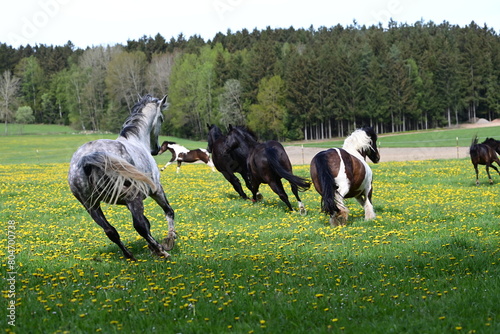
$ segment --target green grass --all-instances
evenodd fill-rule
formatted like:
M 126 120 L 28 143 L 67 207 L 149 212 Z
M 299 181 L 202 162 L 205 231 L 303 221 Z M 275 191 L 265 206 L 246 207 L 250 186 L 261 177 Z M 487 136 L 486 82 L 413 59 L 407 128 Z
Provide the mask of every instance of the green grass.
M 476 188 L 472 167 L 467 159 L 452 160 L 382 163 L 374 166 L 374 203 L 378 219 L 364 222 L 362 210 L 355 200 L 347 201 L 351 213 L 348 226 L 333 228 L 327 225 L 328 218 L 319 211 L 320 197 L 313 189 L 301 194 L 309 212 L 306 217 L 287 212 L 285 206 L 267 186 L 262 186 L 263 202 L 255 203 L 238 199 L 228 182 L 204 164 L 187 164 L 178 175 L 173 168 L 162 172 L 162 182 L 176 214 L 176 228 L 180 238 L 168 261 L 151 256 L 144 240 L 134 231 L 128 211 L 120 206 L 105 206 L 106 215 L 120 233 L 124 242 L 139 260 L 135 263 L 124 260 L 117 246 L 111 242 L 72 196 L 66 182 L 68 163 L 29 165 L 0 165 L 0 216 L 4 225 L 1 244 L 7 245 L 7 221 L 15 221 L 16 274 L 16 327 L 5 328 L 20 333 L 158 332 L 163 333 L 276 333 L 285 330 L 291 333 L 498 333 L 500 329 L 500 243 L 498 203 L 500 176 L 494 176 L 495 184 L 488 186 L 483 170 L 480 174 L 482 185 Z M 167 224 L 160 209 L 150 200 L 146 200 L 146 213 L 151 221 L 153 234 L 158 240 L 166 235 Z M 308 166 L 295 166 L 294 173 L 308 177 Z M 5 260 L 8 251 L 3 247 L 0 254 Z M 4 302 L 11 301 L 4 290 Z M 0 278 L 9 277 L 3 269 Z
M 69 134 L 77 132 L 77 131 L 68 126 L 58 125 L 36 124 L 7 124 L 7 126 L 3 123 L 0 127 L 0 136 L 13 135 L 32 135 L 55 134 Z
M 80 146 L 89 141 L 100 139 L 116 139 L 118 135 L 114 134 L 46 134 L 44 135 L 0 136 L 0 164 L 15 164 L 24 163 L 29 164 L 60 163 L 69 162 L 73 154 Z M 163 140 L 174 141 L 190 149 L 200 148 L 206 148 L 206 142 L 200 142 L 170 137 L 160 136 L 160 145 Z M 163 156 L 158 158 L 159 161 L 166 161 L 170 159 L 170 155 L 167 151 L 168 157 Z

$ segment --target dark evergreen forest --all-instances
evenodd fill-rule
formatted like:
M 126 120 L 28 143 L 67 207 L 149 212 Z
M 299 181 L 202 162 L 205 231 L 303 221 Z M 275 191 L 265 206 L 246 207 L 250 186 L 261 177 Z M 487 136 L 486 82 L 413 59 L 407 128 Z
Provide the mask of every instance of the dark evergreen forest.
M 15 48 L 0 42 L 0 120 L 5 123 L 22 122 L 69 124 L 78 130 L 97 131 L 118 131 L 139 95 L 149 93 L 159 97 L 168 94 L 170 103 L 163 133 L 197 140 L 206 138 L 207 122 L 225 127 L 229 124 L 248 125 L 262 138 L 274 138 L 282 140 L 317 139 L 346 135 L 356 127 L 371 125 L 380 133 L 454 126 L 459 123 L 481 118 L 492 120 L 500 116 L 500 36 L 487 26 L 481 27 L 473 22 L 463 27 L 444 22 L 440 24 L 420 21 L 412 25 L 390 22 L 388 27 L 351 25 L 302 29 L 272 29 L 219 33 L 207 42 L 197 35 L 187 38 L 183 35 L 167 40 L 159 34 L 154 37 L 145 36 L 138 40 L 130 40 L 124 45 L 77 48 L 69 41 L 64 46 L 34 45 Z M 27 117 L 26 107 L 31 107 L 33 117 Z

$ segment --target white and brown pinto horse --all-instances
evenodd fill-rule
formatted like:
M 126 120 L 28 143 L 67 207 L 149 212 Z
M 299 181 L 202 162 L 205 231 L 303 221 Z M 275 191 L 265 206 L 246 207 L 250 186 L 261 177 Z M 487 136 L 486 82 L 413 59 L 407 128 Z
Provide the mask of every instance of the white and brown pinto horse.
M 342 148 L 334 148 L 320 152 L 312 159 L 310 169 L 311 177 L 317 191 L 322 197 L 321 206 L 323 211 L 330 215 L 330 222 L 331 226 L 345 225 L 349 211 L 344 202 L 344 198 L 356 198 L 363 207 L 365 212 L 365 220 L 370 220 L 376 217 L 371 200 L 372 194 L 372 172 L 366 161 L 367 155 L 373 163 L 379 163 L 380 157 L 376 144 L 377 136 L 371 127 L 366 127 L 355 131 L 346 139 Z
M 165 166 L 161 168 L 161 172 L 169 165 L 176 161 L 177 163 L 177 173 L 179 173 L 182 162 L 191 163 L 202 160 L 206 164 L 211 167 L 215 173 L 215 168 L 210 156 L 209 152 L 205 149 L 201 149 L 190 150 L 183 146 L 169 141 L 164 141 L 161 146 L 158 154 L 161 154 L 168 150 L 171 152 L 172 156 L 171 160 L 165 164 Z

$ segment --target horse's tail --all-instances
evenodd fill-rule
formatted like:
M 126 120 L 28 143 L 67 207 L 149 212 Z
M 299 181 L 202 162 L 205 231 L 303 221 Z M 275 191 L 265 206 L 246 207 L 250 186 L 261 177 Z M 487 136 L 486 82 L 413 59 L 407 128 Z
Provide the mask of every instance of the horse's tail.
M 147 197 L 151 191 L 156 193 L 157 187 L 151 177 L 137 169 L 135 166 L 123 159 L 109 154 L 105 152 L 96 152 L 85 156 L 80 160 L 80 165 L 93 187 L 94 188 L 92 196 L 94 204 L 98 200 L 104 200 L 112 204 L 116 204 L 119 199 L 132 199 L 142 194 Z
M 265 153 L 268 161 L 273 171 L 281 177 L 285 179 L 292 184 L 297 186 L 300 191 L 305 191 L 309 189 L 312 184 L 306 179 L 293 174 L 291 170 L 286 170 L 280 162 L 279 155 L 277 149 L 273 147 L 265 147 Z M 286 152 L 283 153 L 286 155 Z
M 475 136 L 473 137 L 469 151 L 470 155 L 473 156 L 477 153 L 478 147 L 478 139 L 477 135 L 473 135 Z
M 326 152 L 319 152 L 313 159 L 311 163 L 316 167 L 317 178 L 322 190 L 321 209 L 328 214 L 332 215 L 340 211 L 337 205 L 335 198 L 335 194 L 338 188 L 338 186 L 335 181 L 335 179 L 330 169 L 328 161 Z

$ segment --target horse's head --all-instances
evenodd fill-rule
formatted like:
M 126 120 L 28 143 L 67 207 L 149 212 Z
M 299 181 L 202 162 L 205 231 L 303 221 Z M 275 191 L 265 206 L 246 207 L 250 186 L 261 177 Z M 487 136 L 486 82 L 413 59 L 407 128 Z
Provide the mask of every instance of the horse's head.
M 344 142 L 343 148 L 347 150 L 356 151 L 360 153 L 364 157 L 368 156 L 373 163 L 379 163 L 380 157 L 377 146 L 377 136 L 374 130 L 370 127 L 364 127 L 353 132 Z
M 151 107 L 152 109 L 151 111 L 153 115 L 152 120 L 150 135 L 150 147 L 152 155 L 157 155 L 160 150 L 158 139 L 161 128 L 164 118 L 163 112 L 167 106 L 167 96 L 165 95 L 161 100 L 157 99 L 153 102 Z
M 175 142 L 165 141 L 161 144 L 159 151 L 158 150 L 158 155 L 160 155 L 166 151 L 170 149 L 171 149 L 170 145 L 177 144 Z
M 211 125 L 207 124 L 208 132 L 208 136 L 207 140 L 208 144 L 207 149 L 209 153 L 212 153 L 213 148 L 214 144 L 219 138 L 223 137 L 223 134 L 219 127 L 213 124 Z
M 243 136 L 237 127 L 233 127 L 232 125 L 229 125 L 229 131 L 226 140 L 226 144 L 229 149 L 235 149 L 239 147 L 240 143 L 240 142 L 244 140 Z
M 143 143 L 146 147 L 149 146 L 152 155 L 157 155 L 159 149 L 158 138 L 163 120 L 164 120 L 163 111 L 166 107 L 166 102 L 167 96 L 160 100 L 149 95 L 144 95 L 134 106 L 130 115 L 125 122 L 120 133 L 120 136 L 128 139 L 134 138 Z
M 486 140 L 482 143 L 489 146 L 495 150 L 496 152 L 496 153 L 500 154 L 500 141 L 496 140 L 493 138 L 486 138 Z
M 362 129 L 370 139 L 370 145 L 369 149 L 365 152 L 366 154 L 373 163 L 378 163 L 380 160 L 380 156 L 377 145 L 377 141 L 378 137 L 373 128 L 369 127 L 365 127 Z
M 235 126 L 229 125 L 229 130 L 226 141 L 226 145 L 231 149 L 241 148 L 246 150 L 250 147 L 255 145 L 258 143 L 256 135 L 252 131 L 245 127 L 239 126 Z

